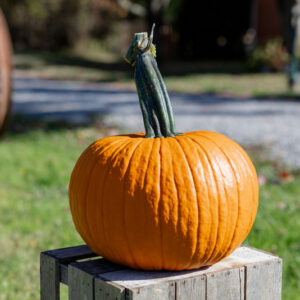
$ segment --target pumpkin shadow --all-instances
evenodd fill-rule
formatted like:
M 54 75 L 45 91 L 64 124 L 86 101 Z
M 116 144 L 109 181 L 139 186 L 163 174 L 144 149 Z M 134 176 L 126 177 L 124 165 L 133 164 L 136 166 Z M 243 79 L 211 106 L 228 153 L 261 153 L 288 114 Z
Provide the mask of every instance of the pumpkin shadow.
M 150 286 L 157 283 L 166 283 L 171 282 L 177 280 L 182 280 L 195 277 L 199 277 L 203 274 L 205 270 L 209 269 L 209 265 L 201 268 L 192 270 L 176 271 L 148 271 L 129 269 L 124 269 L 119 271 L 108 273 L 106 273 L 96 276 L 100 278 L 105 281 L 112 281 L 123 286 L 127 288 L 137 288 L 141 287 Z

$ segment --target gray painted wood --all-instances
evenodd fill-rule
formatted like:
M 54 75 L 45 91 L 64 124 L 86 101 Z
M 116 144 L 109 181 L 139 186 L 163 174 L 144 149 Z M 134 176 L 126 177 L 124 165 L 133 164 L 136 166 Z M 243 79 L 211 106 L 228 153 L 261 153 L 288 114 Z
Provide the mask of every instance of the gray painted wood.
M 207 274 L 207 288 L 206 292 L 207 296 L 207 300 L 217 300 L 221 299 L 232 300 L 244 300 L 245 278 L 244 266 L 240 268 L 238 268 L 220 272 Z
M 75 266 L 74 267 L 71 263 L 68 267 L 68 276 L 69 296 L 69 300 L 94 300 L 94 287 L 93 276 L 90 274 L 83 271 Z
M 279 300 L 281 299 L 282 273 L 282 260 L 278 258 L 266 262 L 249 265 L 246 266 L 246 300 L 264 300 L 266 299 Z
M 41 300 L 59 300 L 60 298 L 59 273 L 59 262 L 54 258 L 43 253 L 41 253 L 40 258 L 40 294 Z
M 188 279 L 180 280 L 176 282 L 176 300 L 206 300 L 206 277 L 205 275 L 201 275 L 201 276 L 193 278 Z
M 121 287 L 114 283 L 108 281 L 104 281 L 98 278 L 95 278 L 94 285 L 95 300 L 125 300 L 125 288 Z
M 162 300 L 173 300 L 177 299 L 176 296 L 176 292 L 175 290 L 176 286 L 174 282 L 166 282 L 158 285 L 149 286 L 142 288 L 137 288 L 131 289 L 127 291 L 127 295 L 128 295 L 126 300 L 147 300 L 151 299 Z

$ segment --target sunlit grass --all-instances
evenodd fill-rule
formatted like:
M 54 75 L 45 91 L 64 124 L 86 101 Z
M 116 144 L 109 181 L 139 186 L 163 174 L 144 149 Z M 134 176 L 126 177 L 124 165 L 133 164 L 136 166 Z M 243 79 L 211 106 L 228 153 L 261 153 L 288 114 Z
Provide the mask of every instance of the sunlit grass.
M 242 97 L 255 97 L 282 98 L 300 96 L 300 84 L 296 85 L 295 89 L 292 93 L 288 88 L 287 81 L 287 75 L 283 73 L 247 73 L 245 67 L 242 63 L 226 62 L 213 63 L 199 62 L 166 62 L 164 63 L 159 61 L 159 66 L 164 78 L 169 91 L 193 93 L 206 93 L 221 94 L 225 96 Z M 15 68 L 15 74 L 22 76 L 30 76 L 44 78 L 66 80 L 77 80 L 101 82 L 113 82 L 121 87 L 126 88 L 135 89 L 135 84 L 133 78 L 133 69 L 126 63 L 121 54 L 112 54 L 98 47 L 99 51 L 95 51 L 94 47 L 90 47 L 84 51 L 65 51 L 58 53 L 39 52 L 35 53 L 19 53 L 14 56 Z

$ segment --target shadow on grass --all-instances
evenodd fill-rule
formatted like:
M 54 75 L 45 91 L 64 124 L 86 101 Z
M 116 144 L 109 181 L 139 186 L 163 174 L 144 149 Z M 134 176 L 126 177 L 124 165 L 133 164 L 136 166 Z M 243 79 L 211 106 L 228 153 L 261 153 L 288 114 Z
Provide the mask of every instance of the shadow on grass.
M 83 67 L 93 69 L 100 69 L 110 71 L 122 71 L 127 72 L 131 69 L 126 63 L 122 61 L 108 62 L 98 61 L 90 59 L 85 58 L 77 55 L 73 55 L 65 53 L 53 52 L 55 53 L 45 52 L 32 52 L 28 53 L 24 52 L 25 53 L 19 53 L 28 57 L 32 57 L 41 61 L 45 65 L 71 66 Z M 19 64 L 18 61 L 15 65 L 16 68 L 29 69 L 33 67 L 32 60 L 29 59 L 27 62 L 23 61 L 22 60 Z
M 280 101 L 285 102 L 283 101 L 296 102 L 300 102 L 300 94 L 295 92 L 291 92 L 287 91 L 288 92 L 280 93 L 253 93 L 253 98 L 260 100 L 271 101 Z
M 38 60 L 45 66 L 56 66 L 81 67 L 92 70 L 99 70 L 113 72 L 118 72 L 122 73 L 124 77 L 132 78 L 132 69 L 123 59 L 121 54 L 119 60 L 107 62 L 103 60 L 88 59 L 79 55 L 65 53 L 63 52 L 19 52 L 20 56 L 24 55 L 26 58 L 15 62 L 16 69 L 30 70 L 35 68 L 36 60 Z M 246 66 L 242 61 L 163 61 L 158 57 L 157 59 L 161 70 L 165 76 L 172 76 L 201 73 L 214 73 L 218 74 L 222 73 L 233 74 L 237 74 L 250 73 Z
M 103 123 L 101 115 L 95 115 L 91 116 L 83 122 L 78 121 L 72 122 L 60 119 L 55 119 L 39 117 L 35 117 L 33 118 L 25 116 L 20 115 L 12 116 L 6 132 L 4 136 L 7 135 L 11 136 L 16 135 L 25 134 L 32 131 L 42 131 L 47 132 L 65 130 L 67 129 L 70 130 L 81 128 L 85 128 L 92 127 L 96 129 L 108 129 L 109 127 Z

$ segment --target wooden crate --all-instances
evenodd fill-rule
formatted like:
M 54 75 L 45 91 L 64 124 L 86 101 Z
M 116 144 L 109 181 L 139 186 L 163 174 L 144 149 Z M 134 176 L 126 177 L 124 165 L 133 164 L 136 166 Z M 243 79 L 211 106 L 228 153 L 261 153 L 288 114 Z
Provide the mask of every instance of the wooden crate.
M 173 272 L 167 271 L 158 272 L 138 271 L 117 265 L 99 257 L 85 245 L 42 252 L 40 259 L 41 283 L 41 300 L 58 300 L 60 282 L 69 286 L 69 300 L 76 300 L 166 300 L 217 300 L 222 299 L 239 300 L 243 299 L 250 300 L 281 300 L 282 260 L 274 255 L 250 247 L 240 247 L 229 256 L 213 266 L 190 271 Z

